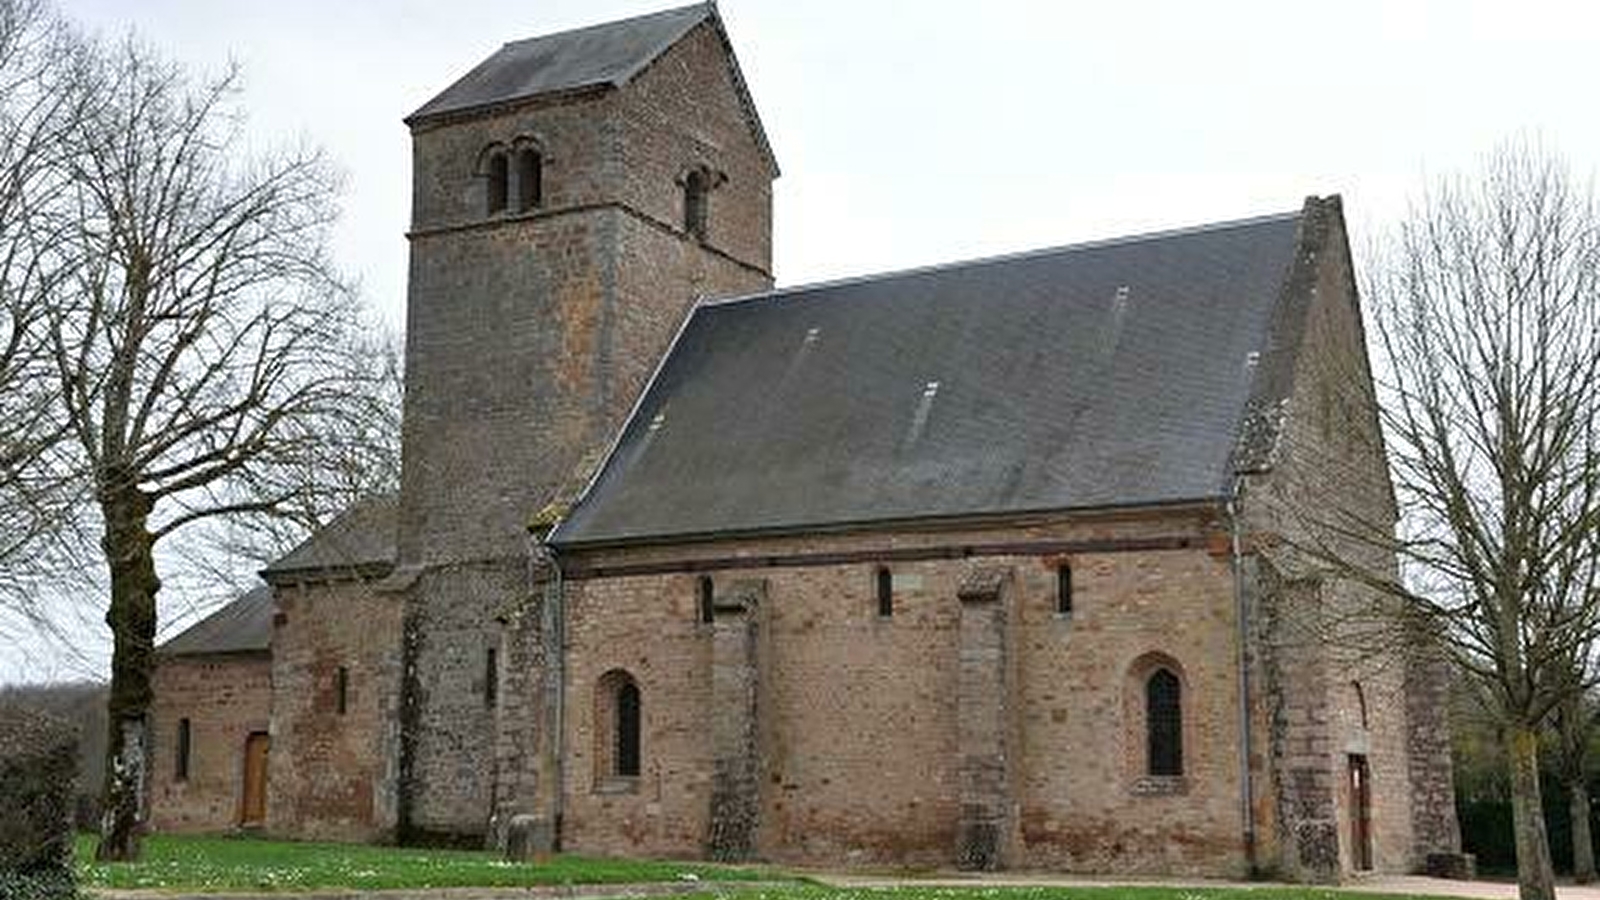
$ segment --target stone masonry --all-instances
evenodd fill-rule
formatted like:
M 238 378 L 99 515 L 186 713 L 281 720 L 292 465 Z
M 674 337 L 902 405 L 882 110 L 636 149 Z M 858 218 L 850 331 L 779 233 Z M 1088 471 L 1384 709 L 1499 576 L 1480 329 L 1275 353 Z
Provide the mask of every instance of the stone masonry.
M 688 308 L 699 298 L 756 291 L 770 286 L 770 180 L 776 173 L 738 96 L 721 26 L 711 20 L 698 25 L 623 88 L 548 97 L 465 115 L 413 120 L 414 182 L 399 570 L 408 574 L 398 828 L 403 838 L 483 838 L 497 801 L 493 791 L 495 714 L 482 699 L 486 653 L 500 646 L 497 616 L 535 589 L 528 576 L 526 526 L 610 439 Z M 481 164 L 486 147 L 520 138 L 534 140 L 542 150 L 544 199 L 535 210 L 486 216 Z M 703 241 L 683 232 L 680 179 L 692 165 L 719 173 Z M 501 780 L 531 786 L 537 775 L 527 769 Z M 508 652 L 508 667 L 525 661 Z
M 269 731 L 273 700 L 272 657 L 266 652 L 249 653 L 166 657 L 159 660 L 154 677 L 154 700 L 151 712 L 152 746 L 149 762 L 150 827 L 162 831 L 214 832 L 232 830 L 241 823 L 241 773 L 248 736 Z M 188 771 L 181 778 L 177 767 L 180 721 L 190 722 Z

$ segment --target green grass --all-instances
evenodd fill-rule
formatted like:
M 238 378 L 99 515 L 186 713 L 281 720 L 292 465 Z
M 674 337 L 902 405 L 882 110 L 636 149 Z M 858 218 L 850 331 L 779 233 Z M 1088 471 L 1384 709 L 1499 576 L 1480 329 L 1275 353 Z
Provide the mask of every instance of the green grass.
M 678 862 L 588 858 L 562 855 L 540 864 L 508 862 L 482 851 L 436 850 L 325 843 L 275 841 L 250 838 L 155 835 L 145 838 L 142 859 L 136 863 L 104 864 L 92 861 L 96 837 L 82 834 L 76 844 L 77 870 L 82 888 L 153 888 L 177 891 L 300 891 L 319 888 L 375 889 L 441 887 L 484 887 L 607 883 L 674 882 L 693 877 L 703 881 L 773 880 L 784 877 L 764 870 Z
M 1101 887 L 1007 886 L 985 887 L 925 886 L 836 888 L 817 885 L 803 885 L 750 888 L 735 887 L 725 891 L 680 895 L 672 900 L 1424 900 L 1418 896 L 1347 892 L 1321 888 L 1263 884 L 1244 888 L 1208 888 L 1121 886 Z M 1425 900 L 1444 900 L 1435 896 Z

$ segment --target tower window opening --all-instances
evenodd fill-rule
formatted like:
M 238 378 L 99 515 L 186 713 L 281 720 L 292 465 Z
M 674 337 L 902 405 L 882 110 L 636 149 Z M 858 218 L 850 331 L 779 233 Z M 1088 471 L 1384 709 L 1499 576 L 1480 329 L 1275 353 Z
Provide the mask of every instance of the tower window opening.
M 1070 564 L 1062 563 L 1057 568 L 1057 586 L 1056 611 L 1058 615 L 1069 616 L 1073 611 L 1073 593 L 1072 570 Z
M 543 205 L 542 180 L 542 156 L 536 149 L 524 148 L 517 153 L 517 198 L 519 211 L 531 211 Z
M 508 201 L 509 163 L 506 155 L 502 152 L 496 152 L 489 158 L 486 171 L 487 212 L 492 215 L 506 211 Z
M 685 177 L 683 183 L 684 230 L 698 240 L 703 240 L 707 237 L 708 199 L 710 180 L 708 173 L 703 169 L 693 169 Z
M 887 618 L 892 616 L 894 611 L 893 590 L 893 577 L 891 571 L 886 567 L 880 567 L 876 570 L 875 578 L 877 605 L 877 613 L 879 617 Z

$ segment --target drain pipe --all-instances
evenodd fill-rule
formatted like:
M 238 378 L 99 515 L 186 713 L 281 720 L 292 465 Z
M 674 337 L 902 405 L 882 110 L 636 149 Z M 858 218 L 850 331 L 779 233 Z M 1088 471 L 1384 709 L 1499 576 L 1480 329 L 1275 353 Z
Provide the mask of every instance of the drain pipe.
M 1249 625 L 1249 611 L 1242 554 L 1241 507 L 1245 485 L 1245 476 L 1237 475 L 1225 507 L 1229 521 L 1231 561 L 1235 597 L 1238 646 L 1238 696 L 1240 723 L 1240 800 L 1243 844 L 1248 873 L 1253 876 L 1257 870 L 1257 841 L 1251 768 L 1252 736 Z

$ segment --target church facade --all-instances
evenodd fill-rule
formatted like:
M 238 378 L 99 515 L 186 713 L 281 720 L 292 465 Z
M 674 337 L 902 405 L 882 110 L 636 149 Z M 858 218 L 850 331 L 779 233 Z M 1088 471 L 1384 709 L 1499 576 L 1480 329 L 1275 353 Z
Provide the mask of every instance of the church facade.
M 771 185 L 778 168 L 714 5 L 699 5 L 507 45 L 408 118 L 415 151 L 402 490 L 356 507 L 263 573 L 272 588 L 270 756 L 263 829 L 296 837 L 499 844 L 515 831 L 541 845 L 579 852 L 832 864 L 891 864 L 1332 879 L 1360 870 L 1411 871 L 1458 850 L 1440 662 L 1422 646 L 1346 654 L 1336 611 L 1359 605 L 1361 587 L 1305 565 L 1292 548 L 1309 527 L 1302 510 L 1337 504 L 1384 522 L 1394 515 L 1339 200 L 1313 197 L 1293 213 L 828 284 L 772 290 Z M 170 732 L 177 703 L 157 709 L 156 734 Z

